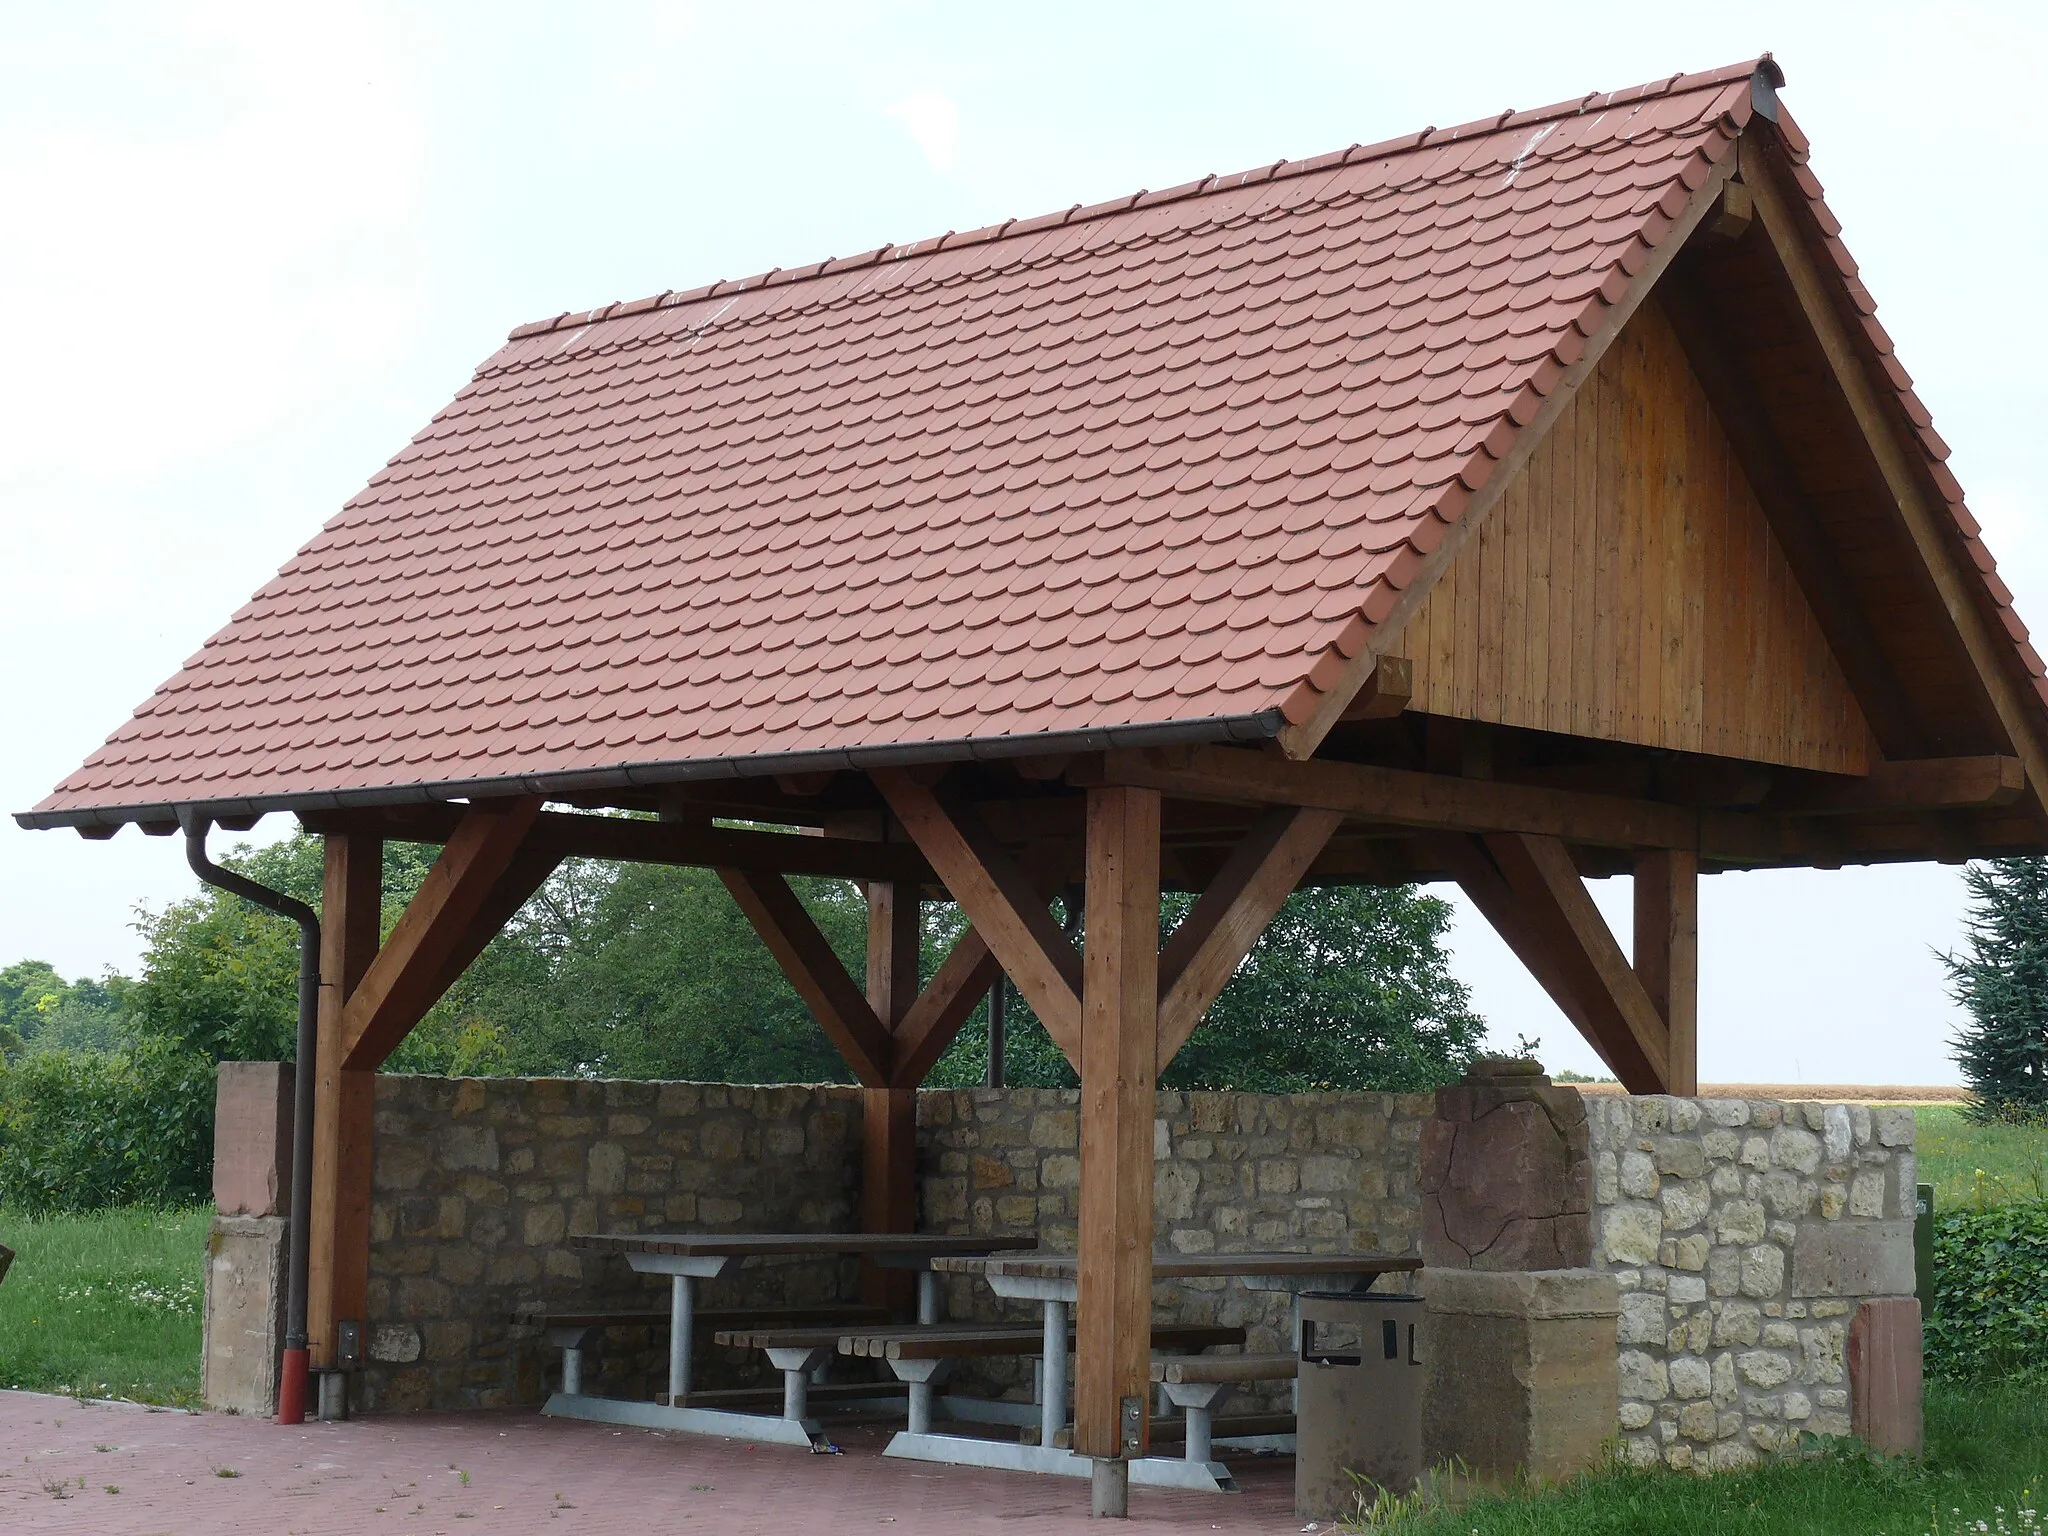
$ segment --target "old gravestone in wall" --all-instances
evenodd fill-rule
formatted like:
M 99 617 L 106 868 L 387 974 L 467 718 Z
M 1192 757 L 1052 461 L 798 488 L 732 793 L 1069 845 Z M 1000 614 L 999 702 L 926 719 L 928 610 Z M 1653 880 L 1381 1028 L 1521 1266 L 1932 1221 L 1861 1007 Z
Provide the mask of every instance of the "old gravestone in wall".
M 1574 1089 L 1553 1085 L 1534 1060 L 1487 1058 L 1479 1061 L 1459 1084 L 1438 1091 L 1436 1117 L 1423 1123 L 1421 1144 L 1422 1252 L 1427 1266 L 1504 1271 L 1552 1270 L 1589 1265 L 1592 1253 L 1590 1137 L 1583 1100 Z

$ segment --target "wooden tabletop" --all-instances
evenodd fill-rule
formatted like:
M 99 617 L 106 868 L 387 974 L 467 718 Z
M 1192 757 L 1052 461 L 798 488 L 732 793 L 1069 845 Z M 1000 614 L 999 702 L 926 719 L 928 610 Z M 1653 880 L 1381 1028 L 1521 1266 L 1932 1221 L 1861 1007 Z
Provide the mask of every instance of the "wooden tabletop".
M 1152 1265 L 1154 1278 L 1261 1276 L 1372 1275 L 1419 1271 L 1424 1265 L 1419 1255 L 1378 1253 L 1329 1254 L 1259 1251 L 1235 1253 L 1154 1253 Z M 932 1268 L 946 1272 L 1050 1280 L 1070 1280 L 1076 1278 L 1078 1258 L 1074 1254 L 1004 1251 L 973 1255 L 935 1256 Z
M 811 1255 L 861 1255 L 960 1256 L 983 1255 L 1012 1247 L 1015 1240 L 908 1233 L 859 1234 L 850 1233 L 715 1234 L 711 1233 L 616 1233 L 572 1235 L 566 1240 L 571 1247 L 594 1252 L 658 1254 L 691 1257 L 729 1257 Z

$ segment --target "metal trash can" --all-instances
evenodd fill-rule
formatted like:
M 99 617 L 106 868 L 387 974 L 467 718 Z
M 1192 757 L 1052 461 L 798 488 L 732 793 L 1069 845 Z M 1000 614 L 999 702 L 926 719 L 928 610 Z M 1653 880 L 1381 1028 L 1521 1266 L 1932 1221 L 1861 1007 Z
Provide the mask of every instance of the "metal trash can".
M 1358 1477 L 1402 1495 L 1414 1491 L 1423 1473 L 1421 1432 L 1423 1371 L 1419 1336 L 1424 1307 L 1420 1297 L 1358 1293 L 1301 1293 L 1297 1422 L 1296 1513 L 1303 1518 L 1330 1519 L 1354 1513 L 1362 1490 Z

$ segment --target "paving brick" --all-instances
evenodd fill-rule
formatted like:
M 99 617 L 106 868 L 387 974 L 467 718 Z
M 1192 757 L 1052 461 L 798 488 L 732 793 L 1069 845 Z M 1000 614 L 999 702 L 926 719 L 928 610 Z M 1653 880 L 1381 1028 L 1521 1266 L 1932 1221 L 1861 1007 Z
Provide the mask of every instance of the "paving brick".
M 650 1529 L 719 1533 L 887 1530 L 891 1536 L 1100 1533 L 1089 1517 L 1087 1481 L 977 1471 L 884 1460 L 880 1428 L 844 1431 L 842 1456 L 552 1420 L 527 1412 L 432 1414 L 284 1428 L 249 1418 L 92 1405 L 40 1394 L 0 1391 L 0 1530 L 68 1536 L 225 1536 L 225 1532 L 267 1536 L 551 1536 Z M 1132 1525 L 1157 1530 L 1275 1536 L 1301 1529 L 1292 1514 L 1292 1461 L 1246 1461 L 1239 1497 L 1132 1489 Z

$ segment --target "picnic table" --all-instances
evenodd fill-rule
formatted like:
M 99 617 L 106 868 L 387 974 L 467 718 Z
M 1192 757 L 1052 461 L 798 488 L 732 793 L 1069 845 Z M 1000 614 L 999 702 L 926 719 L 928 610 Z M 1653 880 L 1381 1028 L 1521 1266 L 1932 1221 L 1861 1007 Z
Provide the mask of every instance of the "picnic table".
M 934 1271 L 981 1275 L 999 1297 L 1039 1301 L 1043 1308 L 1043 1372 L 1040 1396 L 1040 1445 L 1014 1446 L 948 1435 L 896 1436 L 885 1454 L 921 1459 L 1086 1476 L 1092 1471 L 1091 1460 L 1057 1448 L 1054 1441 L 1066 1425 L 1068 1311 L 1078 1298 L 1078 1255 L 1038 1252 L 994 1251 L 981 1254 L 936 1254 L 930 1262 Z M 1154 1252 L 1153 1279 L 1236 1278 L 1248 1288 L 1298 1296 L 1304 1290 L 1364 1291 L 1386 1274 L 1418 1272 L 1423 1266 L 1419 1255 L 1383 1253 L 1315 1254 L 1279 1251 L 1231 1253 Z M 1230 1492 L 1234 1486 L 1217 1464 L 1146 1456 L 1131 1463 L 1132 1482 Z M 1294 1304 L 1293 1343 L 1298 1353 L 1300 1327 L 1298 1298 Z
M 586 1252 L 618 1254 L 637 1272 L 670 1276 L 668 1392 L 651 1404 L 564 1391 L 551 1397 L 542 1412 L 558 1416 L 805 1445 L 815 1442 L 818 1427 L 806 1419 L 742 1412 L 691 1399 L 692 1355 L 697 1282 L 718 1277 L 750 1257 L 867 1257 L 884 1267 L 918 1271 L 918 1322 L 929 1325 L 938 1321 L 937 1286 L 930 1267 L 938 1258 L 982 1255 L 1004 1248 L 1006 1240 L 908 1233 L 795 1233 L 773 1234 L 617 1233 L 571 1235 L 568 1246 Z

